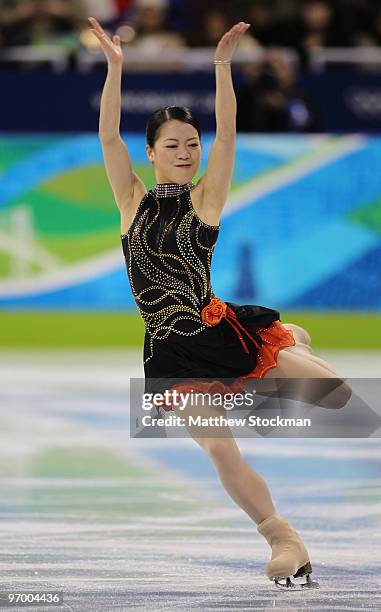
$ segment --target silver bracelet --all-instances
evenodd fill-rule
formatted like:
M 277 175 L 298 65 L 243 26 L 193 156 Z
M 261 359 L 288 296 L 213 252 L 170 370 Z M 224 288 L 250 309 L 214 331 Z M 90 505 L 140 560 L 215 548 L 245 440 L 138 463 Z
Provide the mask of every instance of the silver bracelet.
M 214 60 L 214 64 L 231 64 L 231 60 Z

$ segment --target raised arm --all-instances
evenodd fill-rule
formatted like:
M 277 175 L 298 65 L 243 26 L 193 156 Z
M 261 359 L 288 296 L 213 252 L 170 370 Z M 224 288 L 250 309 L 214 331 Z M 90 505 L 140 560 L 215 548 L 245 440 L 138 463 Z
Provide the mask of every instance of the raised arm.
M 241 37 L 251 25 L 247 23 L 241 22 L 232 27 L 221 39 L 216 49 L 214 61 L 225 62 L 215 64 L 216 88 L 215 108 L 216 128 L 216 137 L 210 152 L 205 174 L 199 182 L 202 186 L 201 209 L 207 215 L 213 211 L 213 216 L 218 219 L 228 197 L 234 165 L 236 128 L 236 99 L 232 81 L 231 68 L 230 62 Z
M 119 36 L 113 36 L 112 41 L 107 35 L 95 18 L 89 18 L 93 32 L 98 39 L 102 49 L 106 56 L 108 64 L 108 71 L 101 99 L 99 127 L 99 137 L 101 142 L 106 172 L 113 191 L 116 203 L 119 209 L 124 212 L 131 209 L 136 195 L 142 198 L 147 189 L 133 170 L 128 150 L 120 135 L 121 93 L 121 84 L 123 57 Z

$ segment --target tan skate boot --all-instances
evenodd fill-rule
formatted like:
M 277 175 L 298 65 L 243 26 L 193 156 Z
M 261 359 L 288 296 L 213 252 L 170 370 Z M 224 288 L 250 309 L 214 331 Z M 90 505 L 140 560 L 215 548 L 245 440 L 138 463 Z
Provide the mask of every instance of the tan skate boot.
M 266 565 L 266 573 L 270 580 L 274 580 L 277 586 L 298 588 L 296 587 L 319 587 L 318 582 L 313 582 L 310 578 L 310 574 L 312 570 L 307 550 L 295 530 L 287 520 L 276 512 L 257 525 L 257 531 L 265 537 L 272 549 L 271 561 Z M 292 582 L 290 576 L 296 578 L 307 575 L 307 582 L 301 584 Z

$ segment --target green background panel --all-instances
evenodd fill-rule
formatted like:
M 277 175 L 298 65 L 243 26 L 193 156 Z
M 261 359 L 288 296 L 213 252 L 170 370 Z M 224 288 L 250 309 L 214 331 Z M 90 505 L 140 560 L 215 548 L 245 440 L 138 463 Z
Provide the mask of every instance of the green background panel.
M 131 312 L 80 312 L 54 311 L 20 312 L 0 311 L 0 346 L 5 347 L 120 347 L 142 347 L 144 332 L 144 325 L 139 315 Z M 362 349 L 381 349 L 381 316 L 373 313 L 313 313 L 282 311 L 281 316 L 284 323 L 295 323 L 307 329 L 311 336 L 313 348 Z

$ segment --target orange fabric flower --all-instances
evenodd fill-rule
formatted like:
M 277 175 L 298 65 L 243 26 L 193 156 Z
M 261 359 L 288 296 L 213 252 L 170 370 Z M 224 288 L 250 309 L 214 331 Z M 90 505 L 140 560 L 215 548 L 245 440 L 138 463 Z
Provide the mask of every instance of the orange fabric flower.
M 227 305 L 222 301 L 218 298 L 215 297 L 211 299 L 209 304 L 202 309 L 201 314 L 202 321 L 209 326 L 213 326 L 218 324 L 224 316 L 226 316 Z

